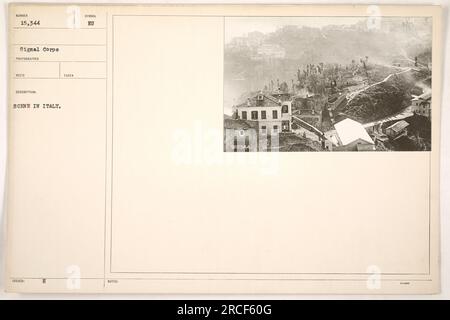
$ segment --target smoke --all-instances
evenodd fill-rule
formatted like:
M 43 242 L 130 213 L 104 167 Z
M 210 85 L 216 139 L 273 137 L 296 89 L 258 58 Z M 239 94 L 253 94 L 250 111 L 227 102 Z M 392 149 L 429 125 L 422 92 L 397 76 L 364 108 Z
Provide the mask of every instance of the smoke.
M 416 86 L 422 89 L 423 91 L 423 93 L 427 93 L 431 92 L 431 88 L 429 86 L 422 82 L 418 82 L 417 81 Z

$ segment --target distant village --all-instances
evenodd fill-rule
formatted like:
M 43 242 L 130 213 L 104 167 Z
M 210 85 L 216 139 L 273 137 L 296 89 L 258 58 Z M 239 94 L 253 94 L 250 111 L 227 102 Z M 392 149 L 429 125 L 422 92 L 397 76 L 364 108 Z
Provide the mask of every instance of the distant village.
M 398 151 L 430 150 L 431 146 L 431 88 L 425 83 L 431 79 L 431 62 L 421 61 L 418 57 L 410 58 L 402 56 L 394 57 L 389 65 L 381 66 L 370 61 L 370 57 L 364 56 L 345 65 L 321 63 L 301 65 L 296 71 L 292 79 L 272 79 L 257 91 L 249 92 L 244 95 L 239 103 L 232 106 L 232 115 L 225 115 L 224 124 L 224 150 L 229 151 Z M 364 117 L 364 95 L 369 100 L 372 91 L 382 89 L 384 84 L 401 80 L 395 80 L 405 74 L 416 76 L 417 84 L 411 84 L 410 97 L 403 108 L 397 106 L 390 111 L 389 100 L 384 99 L 382 94 L 377 102 L 384 113 Z M 277 45 L 263 44 L 258 37 L 257 32 L 244 39 L 235 39 L 230 48 L 238 51 L 241 46 L 256 46 L 250 59 L 265 60 L 268 64 L 284 58 L 284 49 Z M 379 97 L 381 92 L 375 92 Z M 358 105 L 353 105 L 359 99 Z

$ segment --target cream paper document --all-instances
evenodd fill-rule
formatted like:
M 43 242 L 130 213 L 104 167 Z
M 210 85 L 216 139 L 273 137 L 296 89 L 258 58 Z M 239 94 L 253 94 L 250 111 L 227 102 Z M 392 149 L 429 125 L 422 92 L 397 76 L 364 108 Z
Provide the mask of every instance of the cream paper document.
M 439 266 L 439 147 L 442 57 L 441 7 L 435 6 L 172 5 L 168 6 L 51 5 L 11 4 L 9 8 L 9 126 L 7 188 L 7 290 L 13 292 L 198 293 L 438 293 L 440 289 Z

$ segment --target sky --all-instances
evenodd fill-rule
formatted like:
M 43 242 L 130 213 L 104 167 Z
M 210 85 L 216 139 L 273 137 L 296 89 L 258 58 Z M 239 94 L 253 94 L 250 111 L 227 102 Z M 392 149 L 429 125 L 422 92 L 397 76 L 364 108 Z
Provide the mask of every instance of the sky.
M 362 20 L 367 19 L 367 17 L 228 17 L 225 21 L 225 42 L 228 43 L 235 37 L 243 36 L 252 31 L 258 31 L 265 33 L 273 32 L 279 28 L 288 25 L 293 25 L 320 28 L 329 25 L 352 25 Z

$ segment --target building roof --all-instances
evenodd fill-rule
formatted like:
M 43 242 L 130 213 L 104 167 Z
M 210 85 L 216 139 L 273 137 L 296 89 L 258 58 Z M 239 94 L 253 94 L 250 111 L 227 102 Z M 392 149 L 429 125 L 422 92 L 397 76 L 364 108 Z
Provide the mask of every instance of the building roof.
M 339 97 L 339 93 L 336 93 L 329 95 L 328 100 L 329 103 L 332 103 L 336 101 Z
M 399 121 L 386 128 L 386 130 L 391 129 L 395 132 L 399 132 L 406 128 L 408 125 L 409 127 L 409 123 L 404 120 L 400 120 L 402 121 Z
M 227 129 L 244 130 L 252 128 L 258 128 L 258 124 L 257 121 L 246 120 L 236 119 L 224 119 L 224 128 Z
M 424 100 L 427 100 L 431 98 L 431 91 L 427 91 L 429 92 L 424 93 L 417 98 Z
M 276 107 L 281 105 L 281 102 L 280 102 L 275 98 L 269 95 L 263 93 L 259 93 L 257 94 L 251 98 L 250 98 L 245 102 L 236 106 L 239 108 L 246 107 Z M 260 96 L 264 97 L 262 101 L 259 101 L 258 98 Z
M 339 122 L 334 125 L 340 141 L 341 141 L 342 145 L 346 145 L 359 139 L 371 144 L 375 144 L 372 139 L 367 132 L 361 123 L 355 121 L 347 118 Z

